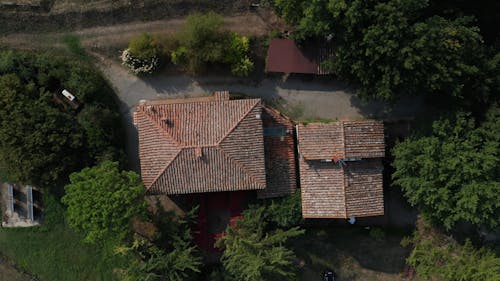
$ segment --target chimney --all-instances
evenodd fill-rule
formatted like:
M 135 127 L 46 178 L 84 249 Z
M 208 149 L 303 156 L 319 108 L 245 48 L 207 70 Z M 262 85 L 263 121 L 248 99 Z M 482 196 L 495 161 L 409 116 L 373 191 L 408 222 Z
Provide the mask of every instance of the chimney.
M 228 100 L 230 99 L 229 92 L 230 91 L 215 91 L 214 94 L 214 99 L 217 101 L 223 101 Z
M 196 147 L 195 152 L 195 156 L 198 158 L 202 158 L 203 154 L 202 153 L 202 148 L 200 147 Z

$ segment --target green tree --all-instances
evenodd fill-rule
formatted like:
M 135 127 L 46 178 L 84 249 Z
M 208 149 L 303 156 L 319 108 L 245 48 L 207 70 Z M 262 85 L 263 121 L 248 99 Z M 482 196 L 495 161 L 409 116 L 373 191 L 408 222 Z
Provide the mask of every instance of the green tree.
M 294 280 L 296 277 L 296 270 L 293 263 L 295 258 L 293 251 L 285 247 L 287 240 L 303 234 L 305 232 L 297 227 L 287 230 L 277 229 L 269 232 L 267 228 L 268 224 L 265 219 L 265 214 L 266 208 L 260 208 L 251 208 L 245 211 L 241 220 L 236 221 L 235 225 L 228 228 L 224 236 L 216 242 L 216 246 L 224 250 L 222 258 L 222 263 L 226 272 L 236 280 L 253 281 L 276 280 Z
M 192 242 L 193 238 L 191 230 L 197 208 L 194 209 L 182 216 L 177 215 L 172 211 L 165 211 L 158 202 L 156 210 L 158 211 L 152 215 L 151 220 L 158 230 L 155 236 L 152 240 L 136 235 L 132 246 L 127 249 L 132 251 L 138 257 L 129 267 L 127 271 L 125 280 L 138 281 L 142 280 L 147 281 L 158 280 L 181 281 L 191 280 L 195 279 L 200 271 L 202 263 L 202 259 L 197 248 Z
M 112 90 L 98 72 L 87 64 L 74 59 L 68 61 L 66 57 L 48 53 L 33 54 L 29 52 L 7 51 L 0 51 L 0 132 L 0 167 L 11 180 L 34 184 L 40 187 L 58 188 L 66 184 L 70 173 L 102 160 L 118 157 L 123 154 L 122 148 L 121 123 Z M 80 113 L 71 108 L 66 102 L 55 99 L 53 95 L 60 95 L 61 89 L 66 89 L 73 93 L 83 105 L 83 109 Z
M 440 120 L 434 123 L 431 137 L 412 137 L 397 145 L 393 151 L 395 159 L 393 164 L 396 170 L 393 176 L 395 184 L 401 186 L 405 195 L 411 204 L 418 207 L 427 218 L 444 225 L 448 230 L 460 221 L 468 221 L 478 226 L 483 225 L 493 228 L 499 225 L 500 199 L 500 109 L 495 107 L 489 110 L 484 121 L 479 126 L 470 115 L 460 113 L 454 118 Z
M 383 1 L 345 0 L 332 0 L 296 1 L 299 12 L 288 13 L 290 2 L 276 0 L 277 10 L 282 12 L 286 19 L 296 25 L 298 30 L 294 37 L 300 40 L 310 37 L 322 37 L 333 34 L 334 56 L 323 64 L 334 73 L 359 87 L 360 97 L 393 101 L 402 95 L 433 94 L 446 94 L 459 100 L 470 87 L 476 87 L 482 72 L 481 66 L 483 62 L 482 54 L 483 42 L 478 29 L 471 18 L 465 17 L 447 18 L 428 12 L 429 0 L 404 1 L 396 0 Z
M 196 247 L 187 242 L 177 242 L 172 251 L 168 252 L 142 237 L 138 236 L 135 239 L 131 249 L 135 251 L 139 257 L 129 266 L 124 280 L 135 281 L 160 281 L 164 280 L 173 281 L 183 281 L 192 280 L 196 273 L 200 273 L 201 261 L 201 257 L 197 255 Z
M 65 186 L 66 194 L 61 201 L 68 206 L 66 218 L 70 226 L 85 233 L 84 241 L 91 243 L 97 243 L 102 239 L 112 235 L 117 237 L 121 240 L 127 238 L 131 233 L 131 228 L 130 224 L 133 217 L 140 216 L 144 214 L 147 204 L 143 199 L 145 189 L 138 174 L 134 172 L 120 171 L 117 162 L 105 161 L 99 165 L 91 168 L 85 168 L 79 172 L 71 174 L 70 179 L 70 184 Z
M 465 245 L 460 245 L 453 240 L 434 229 L 424 221 L 420 219 L 417 224 L 417 229 L 412 237 L 408 238 L 403 241 L 403 245 L 412 245 L 413 249 L 410 255 L 407 259 L 407 263 L 416 269 L 417 274 L 416 280 L 470 281 L 468 280 L 481 281 L 494 281 L 500 279 L 500 258 L 496 257 L 492 251 L 486 248 L 474 248 L 470 241 L 466 241 Z
M 83 138 L 78 129 L 78 124 L 73 123 L 70 115 L 61 112 L 57 109 L 48 105 L 51 99 L 51 95 L 42 89 L 38 89 L 33 82 L 24 83 L 16 74 L 7 74 L 0 77 L 0 162 L 10 177 L 19 181 L 36 184 L 46 184 L 64 181 L 69 171 L 78 167 L 79 156 L 76 152 L 83 149 Z

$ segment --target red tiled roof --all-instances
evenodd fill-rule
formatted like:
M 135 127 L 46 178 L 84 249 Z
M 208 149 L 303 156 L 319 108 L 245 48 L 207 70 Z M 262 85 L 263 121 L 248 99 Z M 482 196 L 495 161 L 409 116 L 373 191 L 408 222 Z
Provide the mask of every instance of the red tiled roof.
M 150 194 L 175 194 L 260 189 L 266 188 L 263 136 L 260 99 L 230 100 L 227 91 L 209 97 L 179 100 L 167 100 L 151 101 L 140 104 L 134 114 L 134 122 L 138 130 L 142 178 Z
M 264 135 L 265 158 L 266 168 L 266 189 L 257 191 L 258 198 L 269 198 L 283 196 L 292 194 L 296 191 L 297 185 L 295 153 L 295 146 L 294 127 L 292 121 L 288 118 L 282 115 L 277 111 L 267 106 L 263 106 L 263 111 L 262 118 L 264 129 L 283 131 L 277 134 Z
M 301 158 L 299 161 L 301 180 L 302 212 L 304 218 L 344 218 L 384 215 L 383 187 L 382 172 L 383 167 L 380 159 L 366 159 L 362 161 L 352 162 L 346 162 L 345 165 L 333 162 L 307 161 Z
M 316 160 L 340 158 L 362 158 L 385 157 L 385 149 L 383 122 L 372 120 L 364 121 L 343 121 L 328 123 L 313 123 L 306 125 L 298 124 L 298 136 L 300 145 L 299 149 L 300 155 L 309 160 L 317 159 Z
M 315 123 L 297 126 L 299 153 L 299 165 L 303 214 L 304 218 L 342 218 L 368 216 L 383 215 L 384 211 L 383 198 L 383 187 L 382 174 L 383 166 L 380 159 L 375 158 L 384 157 L 385 153 L 383 122 L 368 120 L 370 121 L 344 121 L 329 123 Z M 349 161 L 355 157 L 356 161 Z
M 266 66 L 266 72 L 296 73 L 309 74 L 328 74 L 328 72 L 321 67 L 321 63 L 329 57 L 330 57 L 331 49 L 324 46 L 316 48 L 312 48 L 309 52 L 299 49 L 295 43 L 289 39 L 275 38 L 270 41 L 267 55 Z

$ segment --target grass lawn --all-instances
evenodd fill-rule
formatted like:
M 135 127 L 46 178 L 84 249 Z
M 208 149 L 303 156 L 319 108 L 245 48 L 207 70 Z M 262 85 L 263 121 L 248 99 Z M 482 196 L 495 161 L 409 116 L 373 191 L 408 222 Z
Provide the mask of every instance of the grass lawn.
M 61 206 L 51 207 L 46 205 L 46 225 L 42 227 L 10 229 L 4 228 L 0 229 L 0 252 L 11 259 L 21 268 L 34 275 L 42 281 L 103 280 L 116 280 L 112 269 L 125 268 L 127 258 L 114 255 L 112 243 L 107 243 L 100 247 L 81 243 L 82 236 L 69 229 L 62 221 Z
M 294 243 L 294 249 L 298 257 L 306 261 L 301 273 L 301 280 L 308 281 L 322 280 L 321 273 L 327 269 L 333 270 L 337 273 L 339 280 L 346 281 L 389 281 L 404 280 L 402 275 L 409 250 L 400 246 L 400 241 L 407 233 L 385 231 L 385 237 L 377 239 L 370 237 L 369 230 L 359 227 L 353 227 L 337 226 L 320 229 L 308 229 L 305 235 Z

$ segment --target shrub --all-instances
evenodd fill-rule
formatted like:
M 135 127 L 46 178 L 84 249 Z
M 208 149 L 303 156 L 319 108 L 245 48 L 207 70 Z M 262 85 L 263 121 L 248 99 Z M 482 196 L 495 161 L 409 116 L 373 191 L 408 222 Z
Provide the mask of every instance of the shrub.
M 369 236 L 375 240 L 379 241 L 384 240 L 385 236 L 385 232 L 380 228 L 372 228 L 369 233 Z
M 145 33 L 133 38 L 132 38 L 129 44 L 128 48 L 131 55 L 136 58 L 141 59 L 148 59 L 153 57 L 157 57 L 160 53 L 161 48 L 158 41 L 156 37 L 148 33 Z
M 155 37 L 147 33 L 141 35 L 132 39 L 129 44 L 128 48 L 122 52 L 121 59 L 123 64 L 130 69 L 133 73 L 137 75 L 142 74 L 151 74 L 159 69 L 160 61 L 160 56 L 162 52 L 162 49 L 157 36 Z
M 156 56 L 149 58 L 144 59 L 140 59 L 135 57 L 131 54 L 129 49 L 125 49 L 122 53 L 121 57 L 123 65 L 130 69 L 133 73 L 137 75 L 142 74 L 152 74 L 158 69 L 159 65 L 159 58 Z
M 214 13 L 190 15 L 178 37 L 179 46 L 175 51 L 171 52 L 171 59 L 174 64 L 178 64 L 184 66 L 189 72 L 196 73 L 203 72 L 209 64 L 221 64 L 229 66 L 233 75 L 246 76 L 253 70 L 253 63 L 248 56 L 249 44 L 248 37 L 236 35 L 238 34 L 222 30 L 223 25 L 223 21 L 220 15 Z

